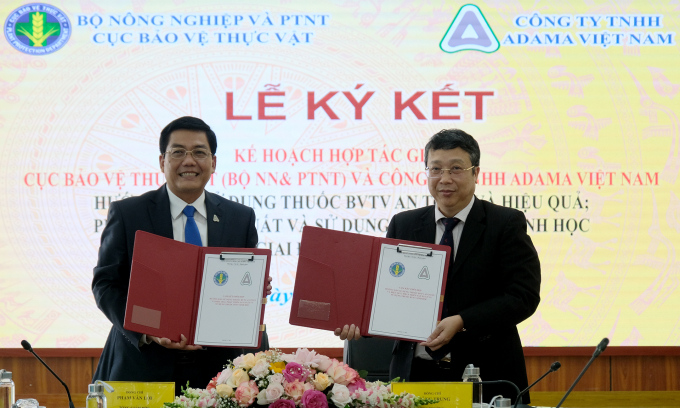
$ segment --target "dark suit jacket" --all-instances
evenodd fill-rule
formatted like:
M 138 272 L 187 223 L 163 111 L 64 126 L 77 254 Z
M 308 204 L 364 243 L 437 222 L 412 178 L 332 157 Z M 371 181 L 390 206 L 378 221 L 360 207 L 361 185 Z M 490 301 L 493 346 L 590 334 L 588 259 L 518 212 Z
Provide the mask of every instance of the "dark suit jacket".
M 93 380 L 130 381 L 172 381 L 175 362 L 179 354 L 176 350 L 167 349 L 154 343 L 137 347 L 142 334 L 123 328 L 135 235 L 136 231 L 140 230 L 173 239 L 173 232 L 168 193 L 165 185 L 157 190 L 112 203 L 109 210 L 107 224 L 102 234 L 98 262 L 94 270 L 92 289 L 98 307 L 113 324 L 104 348 Z M 208 246 L 253 248 L 257 245 L 258 237 L 255 227 L 255 215 L 253 209 L 228 200 L 206 191 L 205 199 L 208 223 Z M 227 361 L 243 353 L 243 349 L 213 347 L 191 352 L 197 367 L 205 373 L 205 384 L 190 384 L 203 389 Z M 212 221 L 215 214 L 219 218 L 219 222 Z
M 446 298 L 450 316 L 458 314 L 462 317 L 466 331 L 457 333 L 446 347 L 451 352 L 453 373 L 459 372 L 461 376 L 467 363 L 480 368 L 482 381 L 507 380 L 514 382 L 521 390 L 528 386 L 522 346 L 516 325 L 532 315 L 540 302 L 540 266 L 537 253 L 526 231 L 526 220 L 523 213 L 517 210 L 503 207 L 475 198 L 472 208 L 466 220 L 453 266 L 448 275 Z M 394 215 L 388 228 L 387 237 L 434 244 L 436 231 L 434 205 Z M 390 378 L 398 377 L 408 380 L 416 343 L 402 341 L 396 341 L 390 371 Z M 485 386 L 483 393 L 485 402 L 498 393 L 514 400 L 516 395 L 512 388 Z M 528 393 L 524 401 L 529 403 Z

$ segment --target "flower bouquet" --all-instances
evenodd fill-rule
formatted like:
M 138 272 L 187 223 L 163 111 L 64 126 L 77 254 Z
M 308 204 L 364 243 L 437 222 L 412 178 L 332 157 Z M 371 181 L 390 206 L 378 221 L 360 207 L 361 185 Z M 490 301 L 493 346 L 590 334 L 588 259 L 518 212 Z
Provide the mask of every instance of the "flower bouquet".
M 331 407 L 344 408 L 356 407 L 411 408 L 438 402 L 435 400 L 418 397 L 408 393 L 396 394 L 391 393 L 391 384 L 365 381 L 356 370 L 339 361 L 302 348 L 289 355 L 274 349 L 263 352 L 242 355 L 226 365 L 223 371 L 219 372 L 204 389 L 182 388 L 183 395 L 176 398 L 174 402 L 164 404 L 169 408 L 237 408 L 265 406 L 272 408 L 327 408 Z

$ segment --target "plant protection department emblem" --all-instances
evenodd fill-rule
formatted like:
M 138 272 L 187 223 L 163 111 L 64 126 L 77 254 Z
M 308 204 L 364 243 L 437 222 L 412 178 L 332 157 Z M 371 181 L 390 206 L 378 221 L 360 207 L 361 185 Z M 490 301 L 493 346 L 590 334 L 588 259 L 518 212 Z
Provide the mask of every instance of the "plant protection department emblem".
M 72 28 L 70 21 L 64 12 L 53 6 L 42 3 L 32 3 L 20 7 L 11 12 L 4 23 L 4 31 L 7 41 L 16 49 L 24 53 L 32 55 L 46 55 L 57 51 L 63 47 L 70 37 Z

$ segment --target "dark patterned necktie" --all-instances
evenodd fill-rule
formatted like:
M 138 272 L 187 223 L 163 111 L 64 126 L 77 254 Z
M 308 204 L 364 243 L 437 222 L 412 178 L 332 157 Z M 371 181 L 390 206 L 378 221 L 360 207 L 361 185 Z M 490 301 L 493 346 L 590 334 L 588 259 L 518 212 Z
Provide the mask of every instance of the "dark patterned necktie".
M 454 241 L 452 232 L 455 227 L 461 220 L 457 218 L 445 218 L 441 220 L 445 228 L 444 233 L 439 244 L 442 245 L 447 245 L 451 247 L 451 253 L 449 263 L 449 269 L 447 272 L 449 274 L 453 267 L 455 255 Z M 443 319 L 449 316 L 446 297 L 443 304 L 442 318 Z
M 452 248 L 451 257 L 453 261 L 454 249 L 454 243 L 453 236 L 452 232 L 455 227 L 460 221 L 458 218 L 445 218 L 441 220 L 445 228 L 444 234 L 442 236 L 441 240 L 439 244 L 442 245 L 447 245 Z
M 454 262 L 454 243 L 452 231 L 461 220 L 457 218 L 445 218 L 441 220 L 445 228 L 444 234 L 443 234 L 439 244 L 442 245 L 447 245 L 451 247 L 451 252 L 448 274 L 452 270 Z M 449 351 L 447 347 L 443 347 L 433 352 L 429 347 L 425 349 L 429 355 L 436 361 L 440 360 L 447 355 Z M 443 319 L 449 316 L 448 311 L 448 306 L 446 297 L 445 295 L 441 319 Z

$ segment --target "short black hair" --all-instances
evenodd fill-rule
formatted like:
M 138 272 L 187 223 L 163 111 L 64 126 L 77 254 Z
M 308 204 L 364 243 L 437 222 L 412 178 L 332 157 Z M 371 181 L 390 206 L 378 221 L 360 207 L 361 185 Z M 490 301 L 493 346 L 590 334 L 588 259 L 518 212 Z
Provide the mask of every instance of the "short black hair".
M 432 136 L 425 147 L 424 156 L 425 166 L 427 166 L 429 154 L 430 150 L 449 150 L 457 148 L 460 148 L 469 154 L 472 165 L 478 167 L 480 163 L 480 158 L 481 154 L 479 146 L 477 142 L 472 136 L 460 129 L 443 129 Z
M 174 120 L 167 125 L 161 132 L 159 142 L 159 146 L 161 155 L 164 155 L 167 149 L 171 132 L 178 130 L 188 130 L 205 132 L 212 155 L 216 154 L 217 144 L 216 135 L 204 121 L 198 118 L 189 116 L 185 116 Z

